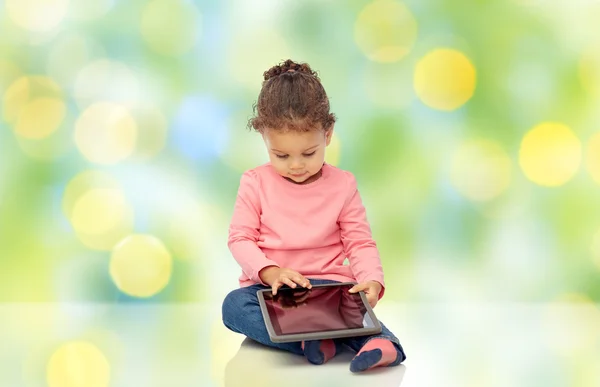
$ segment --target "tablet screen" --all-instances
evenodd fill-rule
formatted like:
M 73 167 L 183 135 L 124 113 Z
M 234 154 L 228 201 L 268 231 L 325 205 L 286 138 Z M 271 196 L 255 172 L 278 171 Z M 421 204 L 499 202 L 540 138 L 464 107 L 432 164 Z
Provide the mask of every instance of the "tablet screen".
M 270 291 L 264 293 L 265 302 L 272 325 L 277 335 L 284 335 L 321 332 L 374 327 L 359 293 L 352 294 L 348 292 L 352 285 L 321 286 L 316 286 L 311 289 L 297 288 L 298 289 L 286 288 L 280 289 L 274 298 Z

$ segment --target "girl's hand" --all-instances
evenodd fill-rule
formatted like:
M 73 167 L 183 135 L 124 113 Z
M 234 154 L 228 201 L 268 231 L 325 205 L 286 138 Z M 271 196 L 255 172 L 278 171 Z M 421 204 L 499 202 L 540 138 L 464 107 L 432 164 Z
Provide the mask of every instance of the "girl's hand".
M 354 286 L 348 291 L 351 293 L 356 293 L 363 290 L 371 307 L 374 308 L 379 300 L 379 295 L 382 289 L 382 285 L 376 281 L 366 281 L 368 282 L 361 283 Z
M 259 275 L 262 280 L 272 288 L 272 294 L 276 295 L 279 288 L 284 285 L 290 286 L 291 288 L 295 288 L 299 285 L 310 290 L 312 286 L 306 278 L 295 270 L 284 268 L 280 268 L 276 266 L 269 266 L 269 267 L 262 269 Z

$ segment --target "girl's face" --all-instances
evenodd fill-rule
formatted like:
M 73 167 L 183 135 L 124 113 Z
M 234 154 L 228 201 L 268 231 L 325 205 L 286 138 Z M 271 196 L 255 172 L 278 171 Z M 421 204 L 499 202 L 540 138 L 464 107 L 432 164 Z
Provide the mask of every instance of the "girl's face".
M 303 183 L 319 173 L 324 162 L 325 152 L 325 148 L 330 144 L 333 128 L 325 132 L 318 130 L 314 130 L 307 132 L 281 131 L 266 129 L 263 134 L 263 138 L 269 154 L 271 164 L 280 175 L 297 183 Z

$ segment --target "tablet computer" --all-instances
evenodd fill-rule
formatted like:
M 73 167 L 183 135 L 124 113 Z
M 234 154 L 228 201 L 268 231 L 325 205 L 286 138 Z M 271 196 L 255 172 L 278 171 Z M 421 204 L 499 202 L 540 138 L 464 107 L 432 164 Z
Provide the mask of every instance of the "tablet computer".
M 333 283 L 329 284 L 312 285 L 312 289 L 283 287 L 273 296 L 271 289 L 258 290 L 257 294 L 262 313 L 271 341 L 279 343 L 361 336 L 376 334 L 380 333 L 382 329 L 380 324 L 362 291 L 357 293 L 348 293 L 355 283 Z

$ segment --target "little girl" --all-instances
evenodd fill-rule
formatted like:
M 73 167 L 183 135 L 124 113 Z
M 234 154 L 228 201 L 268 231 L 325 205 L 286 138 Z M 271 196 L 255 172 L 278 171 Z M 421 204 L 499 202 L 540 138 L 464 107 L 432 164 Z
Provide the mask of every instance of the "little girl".
M 330 143 L 336 118 L 331 112 L 328 97 L 317 75 L 308 64 L 288 60 L 264 72 L 264 80 L 255 109 L 255 115 L 248 124 L 262 135 L 271 161 L 248 171 L 242 175 L 229 232 L 228 246 L 233 256 L 241 267 L 240 288 L 228 293 L 222 306 L 223 322 L 227 328 L 263 344 L 305 356 L 310 363 L 323 364 L 337 354 L 344 344 L 357 353 L 350 365 L 351 372 L 358 372 L 381 366 L 395 366 L 407 359 L 398 339 L 382 324 L 381 335 L 291 343 L 273 343 L 268 335 L 257 298 L 257 291 L 270 287 L 275 294 L 283 284 L 293 288 L 333 282 L 357 282 L 350 292 L 363 291 L 373 308 L 385 291 L 384 278 L 378 250 L 372 236 L 354 176 L 324 162 L 325 150 Z

